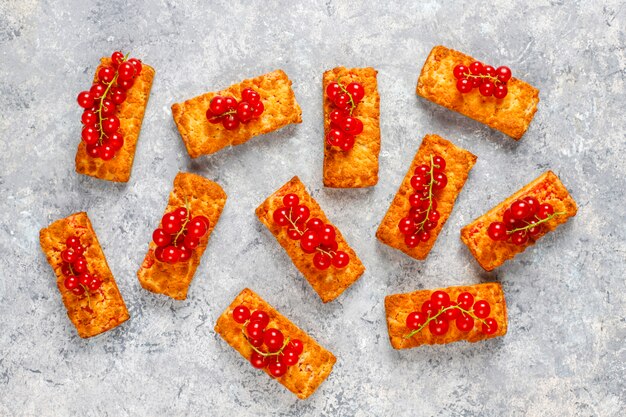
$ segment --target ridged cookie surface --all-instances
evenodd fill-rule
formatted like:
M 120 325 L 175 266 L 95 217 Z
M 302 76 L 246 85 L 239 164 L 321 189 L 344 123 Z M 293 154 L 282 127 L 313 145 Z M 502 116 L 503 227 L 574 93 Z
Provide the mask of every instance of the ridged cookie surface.
M 106 161 L 88 156 L 85 143 L 81 140 L 79 144 L 75 159 L 76 167 L 76 172 L 105 180 L 117 182 L 125 182 L 129 181 L 135 154 L 137 141 L 139 136 L 143 118 L 148 101 L 155 71 L 152 67 L 142 63 L 142 71 L 128 91 L 126 100 L 118 106 L 115 115 L 120 119 L 120 131 L 124 139 L 124 146 L 117 151 L 113 159 Z M 97 75 L 100 68 L 111 64 L 111 58 L 102 58 L 101 63 L 96 70 L 94 82 L 98 80 Z
M 323 173 L 324 185 L 328 187 L 345 188 L 354 188 L 374 186 L 378 181 L 380 142 L 380 99 L 377 87 L 377 71 L 372 68 L 352 68 L 338 67 L 324 73 L 323 78 L 324 139 L 324 158 Z M 355 143 L 353 148 L 346 152 L 336 147 L 330 146 L 325 139 L 330 129 L 329 115 L 334 109 L 332 103 L 326 96 L 326 88 L 330 83 L 338 80 L 340 77 L 342 85 L 347 85 L 352 82 L 358 82 L 364 87 L 365 95 L 363 99 L 354 110 L 353 116 L 359 118 L 363 124 L 363 131 L 355 137 Z
M 233 319 L 232 312 L 238 305 L 243 305 L 249 308 L 250 312 L 259 309 L 268 313 L 270 320 L 267 328 L 276 328 L 284 334 L 285 338 L 298 339 L 303 342 L 303 351 L 300 356 L 297 364 L 289 367 L 284 376 L 275 379 L 301 399 L 309 397 L 329 375 L 336 361 L 335 356 L 320 345 L 311 337 L 282 315 L 269 304 L 251 290 L 246 288 L 238 295 L 218 319 L 214 330 L 231 346 L 236 350 L 248 361 L 254 351 L 242 333 L 243 325 Z M 248 363 L 242 366 L 253 366 Z M 269 374 L 266 367 L 265 372 Z
M 258 135 L 264 134 L 278 129 L 293 123 L 301 123 L 301 111 L 291 87 L 292 83 L 281 69 L 235 84 L 223 90 L 206 93 L 181 103 L 172 104 L 173 117 L 182 138 L 189 154 L 192 158 L 216 152 L 225 147 L 239 145 Z M 205 116 L 212 98 L 217 95 L 230 96 L 240 101 L 242 91 L 247 88 L 252 88 L 260 94 L 264 107 L 264 111 L 260 117 L 245 124 L 240 124 L 235 130 L 226 130 L 221 123 L 211 124 Z
M 427 257 L 452 210 L 456 199 L 465 183 L 469 173 L 478 158 L 468 151 L 458 147 L 437 135 L 426 135 L 407 172 L 391 205 L 377 230 L 376 237 L 382 242 L 416 259 L 422 260 Z M 409 196 L 415 192 L 410 183 L 416 167 L 422 164 L 429 164 L 431 155 L 441 155 L 446 161 L 445 173 L 449 181 L 443 190 L 435 191 L 435 198 L 437 202 L 437 210 L 440 214 L 440 219 L 435 229 L 430 231 L 431 237 L 427 242 L 421 242 L 417 247 L 409 248 L 404 242 L 405 237 L 397 227 L 401 219 L 409 215 L 410 205 Z
M 188 289 L 208 243 L 210 236 L 218 221 L 225 204 L 227 196 L 223 190 L 218 184 L 199 175 L 181 172 L 177 174 L 164 214 L 170 212 L 179 207 L 185 207 L 186 202 L 193 217 L 202 215 L 209 219 L 210 224 L 207 234 L 201 239 L 197 248 L 192 251 L 191 257 L 188 261 L 171 264 L 158 261 L 155 257 L 156 244 L 150 239 L 148 252 L 137 274 L 142 287 L 152 292 L 166 295 L 175 299 L 181 300 L 186 298 Z M 159 227 L 160 221 L 155 227 Z
M 129 314 L 115 281 L 87 214 L 80 212 L 56 221 L 40 231 L 40 242 L 42 249 L 46 256 L 57 277 L 57 285 L 67 310 L 67 314 L 77 330 L 80 337 L 88 338 L 109 330 L 129 319 Z M 86 292 L 78 297 L 64 286 L 65 277 L 62 272 L 64 262 L 61 258 L 61 252 L 66 249 L 66 240 L 72 236 L 77 236 L 85 250 L 83 254 L 87 261 L 89 272 L 103 281 L 99 289 L 88 296 Z
M 469 66 L 475 59 L 460 52 L 441 46 L 436 46 L 431 51 L 423 67 L 419 77 L 416 91 L 418 95 L 445 107 L 451 109 L 500 131 L 517 140 L 523 136 L 535 114 L 539 100 L 539 90 L 513 76 L 507 83 L 508 93 L 503 99 L 482 96 L 476 87 L 469 93 L 463 94 L 457 90 L 456 85 L 457 80 L 454 76 L 453 71 L 454 67 L 459 64 Z
M 485 270 L 491 271 L 535 243 L 540 238 L 560 225 L 564 223 L 571 217 L 576 215 L 577 206 L 567 190 L 558 177 L 551 171 L 547 171 L 489 211 L 461 229 L 461 239 L 467 246 L 474 257 Z M 502 221 L 503 214 L 515 200 L 528 196 L 532 196 L 538 199 L 541 204 L 546 203 L 551 204 L 556 212 L 561 212 L 565 214 L 557 216 L 543 224 L 543 231 L 536 238 L 531 238 L 523 245 L 517 245 L 504 241 L 494 241 L 487 235 L 488 228 L 491 223 L 497 221 Z

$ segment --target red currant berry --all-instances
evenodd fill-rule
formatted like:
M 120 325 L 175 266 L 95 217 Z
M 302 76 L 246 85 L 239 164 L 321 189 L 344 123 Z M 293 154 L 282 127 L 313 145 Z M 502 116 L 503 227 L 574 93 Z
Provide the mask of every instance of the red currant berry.
M 433 304 L 431 300 L 429 299 L 423 303 L 421 307 L 421 311 L 429 317 L 431 317 L 437 314 L 438 310 Z
M 444 158 L 439 155 L 435 155 L 433 158 L 433 165 L 435 169 L 441 171 L 445 170 L 446 166 L 446 162 Z
M 518 220 L 513 217 L 510 209 L 507 209 L 503 214 L 503 222 L 508 230 L 512 230 L 515 229 L 518 224 Z
M 267 357 L 264 356 L 255 351 L 253 351 L 250 358 L 250 362 L 253 367 L 257 369 L 264 369 L 267 364 Z
M 440 218 L 440 213 L 436 210 L 431 210 L 428 216 L 429 221 L 433 222 L 434 223 L 438 223 L 438 222 Z
M 187 235 L 195 238 L 200 239 L 205 236 L 208 231 L 208 224 L 209 222 L 207 218 L 203 216 L 197 216 L 192 218 L 187 225 Z
M 189 214 L 188 210 L 184 207 L 177 207 L 172 213 L 176 216 L 182 221 L 186 220 Z
M 227 110 L 235 110 L 237 107 L 238 102 L 232 97 L 228 96 L 224 98 L 224 102 L 226 106 Z
M 528 196 L 523 198 L 523 200 L 527 203 L 529 210 L 529 216 L 527 217 L 531 217 L 537 214 L 540 205 L 539 200 L 532 196 Z
M 320 245 L 320 249 L 321 249 L 326 252 L 336 252 L 338 248 L 338 244 L 337 244 L 336 240 L 332 242 L 328 245 Z
M 297 363 L 299 359 L 299 355 L 297 354 L 293 351 L 286 348 L 282 353 L 282 357 L 281 359 L 283 363 L 288 366 L 292 366 L 296 364 Z
M 487 301 L 483 300 L 479 300 L 474 303 L 473 309 L 475 316 L 479 318 L 485 318 L 489 316 L 491 310 L 490 305 Z
M 420 194 L 414 193 L 409 196 L 409 202 L 412 208 L 413 207 L 421 207 L 422 203 L 422 198 Z
M 460 78 L 462 79 L 457 80 L 456 87 L 459 92 L 464 94 L 469 92 L 472 91 L 473 87 L 474 87 L 473 82 L 465 78 Z
M 66 246 L 73 248 L 75 248 L 81 245 L 80 240 L 77 236 L 71 236 L 66 239 Z
M 305 231 L 300 239 L 300 245 L 302 250 L 306 253 L 311 253 L 315 252 L 316 248 L 320 243 L 320 239 L 317 233 L 311 230 Z
M 483 69 L 482 74 L 488 76 L 496 78 L 496 69 L 493 67 L 489 65 L 487 65 L 483 67 Z
M 425 231 L 430 231 L 436 228 L 438 223 L 432 222 L 430 220 L 426 220 L 428 221 L 424 222 L 423 226 L 422 226 Z
M 254 339 L 248 338 L 249 343 L 253 346 L 259 348 L 257 347 L 261 347 L 263 344 L 263 339 L 262 337 L 258 339 Z
M 270 352 L 276 352 L 282 348 L 284 341 L 284 336 L 280 330 L 274 328 L 270 328 L 265 330 L 263 338 L 265 344 L 268 348 Z
M 471 73 L 472 74 L 477 75 L 481 75 L 483 71 L 483 64 L 477 61 L 470 63 L 469 69 Z
M 441 190 L 445 188 L 447 184 L 448 180 L 446 175 L 444 173 L 440 172 L 435 172 L 433 176 L 433 186 L 432 186 L 434 190 Z
M 171 212 L 172 213 L 166 213 L 162 218 L 161 222 L 162 228 L 166 233 L 171 235 L 176 233 L 180 230 L 182 225 L 181 220 L 175 213 Z
M 539 224 L 540 225 L 533 226 L 526 230 L 529 236 L 534 238 L 538 236 L 543 230 L 543 225 Z M 537 220 L 533 220 L 528 224 L 536 224 Z
M 352 149 L 354 145 L 355 141 L 355 140 L 354 136 L 346 134 L 345 133 L 343 141 L 339 144 L 339 146 L 342 151 L 346 152 Z
M 431 236 L 429 232 L 427 231 L 422 231 L 417 234 L 417 237 L 418 235 L 420 241 L 423 242 L 427 242 L 430 238 Z
M 299 205 L 292 208 L 292 216 L 295 220 L 295 222 L 299 222 L 304 223 L 309 218 L 310 214 L 309 208 L 305 205 Z
M 95 158 L 99 157 L 100 153 L 100 146 L 94 143 L 92 144 L 87 144 L 86 147 L 86 151 L 89 156 L 93 158 Z
M 73 294 L 77 295 L 78 296 L 83 295 L 85 291 L 85 288 L 82 286 L 80 285 L 71 290 Z
M 454 67 L 453 73 L 455 77 L 455 78 L 460 79 L 467 76 L 469 72 L 469 68 L 462 64 L 459 64 Z
M 554 214 L 554 209 L 552 205 L 545 203 L 540 205 L 537 211 L 537 217 L 541 220 L 545 219 Z
M 426 179 L 430 174 L 430 166 L 425 164 L 421 164 L 416 167 L 414 171 L 414 175 L 423 175 Z
M 339 147 L 344 141 L 345 136 L 341 130 L 337 129 L 330 129 L 326 137 L 326 139 L 327 143 L 331 146 L 337 146 Z
M 398 228 L 401 234 L 406 235 L 410 235 L 414 233 L 416 229 L 415 226 L 413 219 L 408 217 L 403 217 L 398 224 Z
M 269 323 L 270 319 L 269 314 L 262 310 L 255 310 L 250 316 L 250 321 L 257 321 L 261 323 L 263 330 Z
M 289 343 L 287 347 L 292 351 L 299 355 L 303 352 L 303 343 L 301 340 L 297 339 L 292 339 Z
M 253 114 L 253 117 L 256 118 L 260 117 L 264 111 L 264 105 L 262 101 L 260 101 L 254 104 Z
M 238 118 L 233 114 L 229 114 L 225 116 L 221 119 L 223 127 L 227 130 L 232 130 L 236 129 L 239 125 L 240 122 Z
M 164 247 L 170 244 L 172 239 L 171 240 L 171 235 L 167 233 L 162 229 L 161 228 L 157 228 L 153 233 L 152 238 L 157 247 Z
M 123 80 L 121 81 L 128 80 L 129 80 L 135 77 L 135 67 L 130 62 L 126 61 L 119 64 L 118 69 L 118 79 Z
M 455 320 L 459 317 L 461 312 L 456 308 L 449 308 L 443 313 L 445 318 L 449 321 L 451 321 Z M 449 307 L 453 307 L 457 304 L 451 303 Z
M 350 95 L 355 103 L 355 104 L 359 102 L 363 99 L 365 95 L 365 91 L 363 86 L 359 83 L 355 82 L 350 82 L 346 88 L 347 91 Z
M 334 105 L 340 109 L 347 109 L 351 106 L 350 97 L 348 94 L 344 93 L 338 93 L 334 99 Z
M 65 263 L 63 263 L 61 267 L 62 274 L 65 276 L 69 276 L 73 274 L 73 273 L 70 269 L 70 268 L 69 264 Z
M 248 103 L 252 104 L 256 103 L 260 101 L 260 96 L 258 92 L 251 88 L 247 88 L 242 91 L 241 95 L 242 101 L 248 102 Z
M 102 283 L 102 282 L 99 278 L 95 277 L 92 277 L 87 286 L 88 287 L 90 291 L 97 291 L 100 287 Z
M 343 118 L 341 122 L 341 126 L 344 132 L 350 135 L 354 136 L 360 134 L 363 130 L 363 123 L 358 118 L 350 116 L 346 116 L 348 117 Z
M 456 320 L 456 326 L 460 331 L 464 332 L 468 332 L 473 329 L 474 325 L 474 319 L 470 316 L 466 314 L 461 314 Z
M 97 123 L 98 119 L 98 117 L 96 113 L 90 110 L 85 110 L 82 115 L 81 118 L 81 122 L 85 125 L 93 126 Z
M 333 110 L 329 115 L 329 119 L 331 127 L 340 128 L 341 126 L 341 122 L 347 115 L 344 111 L 340 110 Z
M 492 240 L 497 241 L 502 241 L 507 240 L 507 234 L 506 225 L 502 222 L 492 222 L 488 228 L 488 235 Z
M 126 100 L 127 96 L 126 92 L 122 89 L 117 87 L 115 87 L 111 89 L 111 100 L 112 100 L 114 104 L 119 105 L 123 103 Z
M 472 88 L 478 88 L 483 84 L 484 80 L 483 78 L 479 77 L 471 77 L 470 80 L 472 84 Z
M 528 240 L 528 235 L 523 230 L 519 230 L 517 231 L 512 233 L 510 237 L 512 243 L 516 245 L 524 245 Z
M 74 262 L 78 257 L 79 255 L 77 251 L 73 248 L 71 247 L 66 249 L 61 252 L 61 257 L 63 261 L 68 263 L 70 264 Z
M 281 361 L 275 361 L 268 364 L 268 370 L 271 376 L 275 378 L 278 378 L 282 376 L 287 372 L 288 368 L 286 364 Z
M 112 65 L 117 68 L 123 61 L 124 59 L 124 55 L 123 53 L 119 51 L 115 51 L 111 56 Z
M 175 263 L 179 260 L 180 256 L 180 250 L 176 247 L 170 245 L 163 248 L 162 257 L 163 261 L 167 263 Z
M 287 232 L 288 237 L 293 240 L 299 240 L 302 236 L 302 232 L 298 229 L 300 228 L 289 228 Z
M 433 292 L 431 296 L 431 301 L 433 306 L 438 310 L 439 310 L 446 307 L 450 305 L 450 298 L 448 294 L 446 292 L 438 290 L 438 291 Z
M 411 235 L 406 235 L 404 241 L 407 247 L 410 248 L 414 248 L 418 246 L 420 242 L 420 238 L 418 235 L 414 234 L 409 234 Z
M 326 254 L 321 252 L 317 252 L 314 256 L 313 259 L 313 263 L 316 268 L 320 270 L 325 270 L 329 268 L 331 264 L 331 258 Z
M 185 247 L 191 250 L 196 249 L 199 245 L 199 239 L 188 235 L 187 234 L 184 238 L 183 243 Z
M 428 181 L 427 177 L 421 174 L 417 174 L 412 176 L 410 182 L 412 188 L 418 191 L 420 191 L 424 190 L 427 186 Z
M 227 111 L 227 107 L 226 105 L 225 98 L 221 96 L 216 96 L 211 99 L 209 106 L 209 109 L 212 114 L 217 116 L 222 114 Z
M 328 224 L 325 224 L 321 229 L 319 233 L 320 243 L 324 245 L 330 245 L 335 241 L 336 237 L 336 233 L 335 229 L 332 225 Z
M 97 84 L 93 84 L 89 91 L 94 99 L 95 100 L 101 99 L 103 96 L 107 88 L 104 84 L 100 83 L 95 83 Z
M 108 84 L 112 82 L 115 76 L 116 72 L 114 68 L 107 66 L 103 66 L 98 72 L 98 78 L 104 83 Z
M 72 267 L 75 272 L 79 273 L 88 272 L 88 267 L 87 262 L 85 258 L 81 256 L 81 257 L 77 258 L 72 264 Z
M 92 275 L 86 272 L 82 273 L 81 273 L 78 278 L 79 283 L 84 286 L 88 286 L 91 281 L 93 277 Z
M 233 318 L 236 322 L 241 324 L 245 322 L 250 316 L 250 312 L 248 308 L 246 306 L 240 305 L 233 310 Z
M 243 101 L 237 105 L 237 116 L 241 122 L 246 122 L 252 119 L 254 115 L 254 110 L 250 103 Z
M 503 99 L 508 93 L 508 89 L 506 85 L 502 84 L 498 84 L 497 86 L 496 84 L 493 94 L 493 96 L 498 99 Z
M 431 333 L 436 336 L 444 335 L 448 330 L 449 329 L 449 325 L 448 321 L 444 318 L 442 317 L 438 317 L 430 322 L 428 327 Z
M 120 127 L 120 123 L 119 119 L 115 116 L 110 116 L 102 122 L 101 126 L 103 130 L 107 135 L 115 133 L 119 128 Z
M 100 113 L 102 117 L 106 117 L 113 116 L 115 112 L 116 108 L 115 105 L 112 100 L 106 98 L 102 100 L 102 104 L 101 108 Z
M 341 92 L 341 88 L 340 88 L 338 83 L 336 82 L 333 82 L 329 83 L 326 89 L 326 93 L 329 99 L 334 102 L 337 95 Z
M 493 334 L 497 331 L 498 327 L 497 321 L 493 318 L 487 318 L 483 324 L 482 325 L 482 332 L 489 335 Z
M 324 222 L 321 219 L 317 218 L 310 218 L 306 224 L 306 228 L 310 230 L 318 232 L 321 231 L 323 226 L 324 226 Z
M 501 66 L 496 69 L 496 75 L 499 80 L 503 83 L 505 83 L 509 81 L 512 75 L 510 68 L 509 68 L 505 66 Z
M 80 107 L 87 109 L 92 107 L 94 104 L 94 98 L 91 93 L 87 91 L 80 92 L 77 98 L 77 101 Z
M 113 150 L 116 151 L 122 148 L 124 144 L 124 140 L 122 135 L 120 133 L 116 132 L 116 133 L 111 134 L 108 139 L 108 143 Z
M 68 276 L 64 281 L 64 285 L 66 289 L 71 290 L 75 289 L 79 285 L 79 281 L 77 276 Z
M 128 80 L 120 80 L 118 77 L 118 81 L 117 83 L 118 87 L 122 88 L 122 89 L 126 90 L 130 89 L 133 85 L 134 83 L 134 78 L 132 78 Z
M 141 73 L 142 69 L 142 65 L 141 60 L 140 60 L 136 58 L 131 58 L 127 61 L 132 64 L 135 70 L 135 76 L 137 76 Z
M 530 208 L 527 202 L 523 200 L 516 200 L 511 204 L 510 211 L 513 218 L 518 220 L 522 220 L 528 217 L 530 213 Z
M 246 334 L 252 339 L 263 339 L 265 327 L 261 321 L 251 319 L 247 326 L 246 327 Z
M 294 207 L 298 205 L 299 203 L 299 197 L 295 194 L 291 193 L 284 196 L 282 201 L 284 206 L 287 207 Z
M 412 330 L 416 330 L 422 326 L 426 321 L 428 317 L 423 313 L 422 312 L 414 311 L 415 312 L 411 312 L 407 317 L 406 322 L 407 329 L 408 328 Z
M 493 95 L 493 94 L 495 90 L 495 85 L 490 81 L 485 81 L 479 86 L 479 90 L 480 94 L 487 97 Z
M 288 215 L 288 211 L 285 207 L 281 207 L 273 212 L 273 219 L 274 223 L 280 226 L 285 226 L 289 224 Z
M 340 269 L 345 267 L 349 264 L 349 260 L 350 260 L 349 256 L 346 252 L 342 251 L 337 251 L 334 255 L 332 259 L 332 264 L 335 268 Z

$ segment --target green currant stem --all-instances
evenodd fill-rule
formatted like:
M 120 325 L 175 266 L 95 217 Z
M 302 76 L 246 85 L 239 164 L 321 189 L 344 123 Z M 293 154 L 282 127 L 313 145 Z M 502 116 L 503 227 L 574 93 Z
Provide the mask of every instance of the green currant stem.
M 293 210 L 291 206 L 289 209 L 289 216 L 286 216 L 286 218 L 294 230 L 296 230 L 300 235 L 301 236 L 305 233 L 307 229 L 306 229 L 302 231 L 297 227 L 296 223 L 299 219 L 301 217 L 298 217 L 295 221 L 291 219 L 292 215 L 292 212 Z
M 414 330 L 404 337 L 405 339 L 409 339 L 429 325 L 430 322 L 434 320 L 447 311 L 452 309 L 456 309 L 460 310 L 463 314 L 467 314 L 474 319 L 489 327 L 486 321 L 477 317 L 473 312 L 473 310 L 466 310 L 462 308 L 457 305 L 451 305 L 441 310 L 434 316 L 428 318 L 425 323 L 420 326 L 419 328 Z
M 426 211 L 426 216 L 417 226 L 415 234 L 421 232 L 426 221 L 428 221 L 428 217 L 431 211 L 432 207 L 433 190 L 434 180 L 434 158 L 432 154 L 430 156 L 430 171 L 429 175 L 430 179 L 428 189 L 429 190 L 427 199 L 429 200 L 429 205 Z
M 242 334 L 252 349 L 256 352 L 264 357 L 273 356 L 277 356 L 282 353 L 290 341 L 290 337 L 287 337 L 283 345 L 278 351 L 274 352 L 264 352 L 260 350 L 251 344 L 249 339 L 247 335 L 245 333 L 244 328 L 249 324 L 249 320 L 247 320 L 241 330 L 242 330 Z
M 528 223 L 526 226 L 514 229 L 510 231 L 507 231 L 507 235 L 509 235 L 519 231 L 526 231 L 541 224 L 545 223 L 557 216 L 565 214 L 565 212 L 556 212 L 543 219 L 541 219 L 534 223 Z
M 350 115 L 352 115 L 353 111 L 356 107 L 356 105 L 351 94 L 350 94 L 340 81 L 341 80 L 341 76 L 339 76 L 337 80 L 337 83 L 341 90 L 343 92 L 349 96 L 351 107 L 350 111 Z
M 478 78 L 487 79 L 491 80 L 495 84 L 503 83 L 498 78 L 490 75 L 477 74 L 473 74 L 469 72 L 463 75 L 468 78 Z
M 98 115 L 100 128 L 100 134 L 98 142 L 99 145 L 102 145 L 103 141 L 103 137 L 106 136 L 102 128 L 103 118 L 102 114 L 103 102 L 106 97 L 110 91 L 111 87 L 116 83 L 119 74 L 116 69 L 116 74 L 111 82 L 107 84 L 107 87 L 101 98 L 98 111 Z M 123 58 L 122 62 L 124 62 L 128 59 L 129 53 Z

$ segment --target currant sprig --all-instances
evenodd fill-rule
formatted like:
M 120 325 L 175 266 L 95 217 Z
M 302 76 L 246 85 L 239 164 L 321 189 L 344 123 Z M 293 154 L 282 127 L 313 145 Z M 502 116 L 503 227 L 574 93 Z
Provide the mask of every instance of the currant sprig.
M 482 64 L 481 62 L 475 61 L 468 67 L 462 64 L 454 66 L 453 74 L 457 80 L 457 89 L 462 93 L 468 93 L 474 88 L 479 88 L 480 95 L 487 96 L 493 96 L 498 99 L 504 98 L 508 93 L 507 83 L 511 77 L 511 70 L 505 66 L 498 67 L 497 69 L 491 66 Z
M 66 248 L 61 252 L 60 256 L 64 263 L 61 268 L 62 274 L 66 277 L 64 281 L 64 286 L 74 294 L 78 296 L 86 294 L 89 309 L 91 306 L 90 292 L 95 292 L 100 288 L 102 281 L 94 275 L 90 274 L 87 262 L 84 253 L 85 249 L 77 236 L 70 236 L 66 241 Z
M 473 310 L 466 310 L 462 308 L 457 305 L 452 305 L 442 309 L 438 313 L 433 316 L 429 316 L 428 318 L 419 328 L 412 331 L 407 335 L 403 337 L 407 339 L 418 333 L 426 327 L 429 326 L 430 322 L 434 321 L 442 315 L 447 311 L 454 309 L 458 310 L 463 314 L 467 315 L 487 326 L 489 326 L 485 320 L 479 318 L 474 314 Z
M 344 151 L 351 150 L 355 142 L 355 137 L 363 131 L 363 122 L 358 118 L 353 116 L 354 111 L 365 95 L 364 88 L 360 83 L 352 82 L 345 86 L 341 83 L 341 76 L 339 76 L 337 81 L 329 83 L 326 89 L 326 93 L 335 110 L 331 111 L 329 115 L 331 129 L 327 132 L 326 141 L 331 146 L 338 147 Z

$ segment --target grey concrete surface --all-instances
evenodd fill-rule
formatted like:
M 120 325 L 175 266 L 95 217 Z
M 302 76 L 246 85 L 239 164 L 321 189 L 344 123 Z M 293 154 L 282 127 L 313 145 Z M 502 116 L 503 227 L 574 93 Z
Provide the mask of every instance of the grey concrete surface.
M 360 4 L 333 0 L 302 2 L 143 0 L 138 2 L 75 0 L 1 0 L 0 17 L 0 415 L 61 416 L 163 416 L 168 415 L 253 416 L 626 416 L 625 282 L 626 232 L 625 36 L 626 8 L 624 1 L 376 1 Z M 157 72 L 142 130 L 131 181 L 123 186 L 76 175 L 73 161 L 81 127 L 75 96 L 89 85 L 99 57 L 120 48 L 154 66 Z M 277 68 L 283 68 L 292 79 L 304 122 L 210 156 L 190 161 L 172 121 L 170 104 Z M 480 157 L 429 259 L 419 263 L 377 242 L 373 235 L 425 133 L 439 133 Z M 248 285 L 338 356 L 332 375 L 311 398 L 303 402 L 246 363 L 213 332 L 214 321 L 234 296 Z M 456 48 L 495 65 L 508 64 L 516 75 L 541 89 L 539 110 L 525 137 L 519 142 L 415 96 L 416 78 L 430 49 L 439 43 Z M 368 272 L 336 301 L 324 306 L 275 241 L 254 216 L 254 209 L 265 197 L 297 173 L 362 258 Z M 338 65 L 375 67 L 379 71 L 382 141 L 379 185 L 369 190 L 333 190 L 322 187 L 321 72 Z M 68 320 L 50 269 L 38 244 L 38 229 L 79 209 L 88 211 L 133 318 L 117 329 L 91 340 L 81 340 Z M 509 311 L 509 332 L 505 337 L 476 344 L 460 343 L 395 352 L 388 343 L 383 298 L 391 293 L 496 280 L 504 285 Z M 199 173 L 220 183 L 230 197 L 185 301 L 175 301 L 141 290 L 135 275 L 179 169 Z M 558 173 L 579 204 L 579 215 L 528 251 L 492 273 L 483 273 L 459 239 L 459 229 L 548 168 Z

